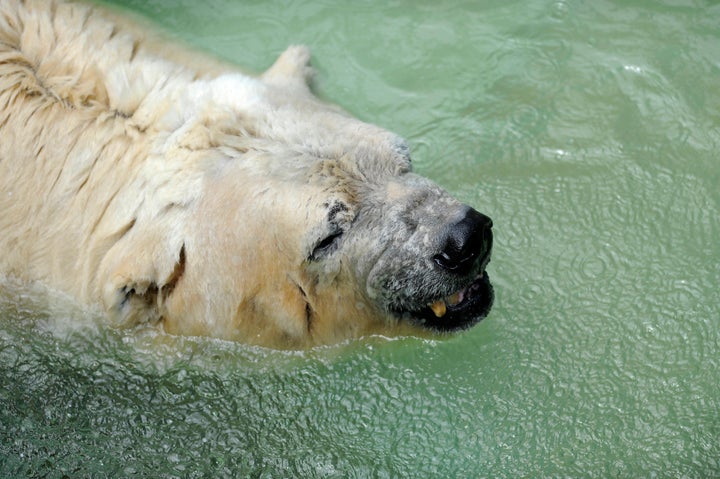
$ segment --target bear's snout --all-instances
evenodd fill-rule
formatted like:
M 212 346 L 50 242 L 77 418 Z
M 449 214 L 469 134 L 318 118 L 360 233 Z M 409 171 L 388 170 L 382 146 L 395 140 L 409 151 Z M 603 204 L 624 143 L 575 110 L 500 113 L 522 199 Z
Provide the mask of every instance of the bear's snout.
M 442 250 L 433 257 L 436 264 L 446 271 L 461 275 L 467 274 L 477 262 L 480 257 L 484 260 L 490 253 L 492 245 L 492 221 L 489 217 L 468 206 L 466 214 L 461 220 L 448 227 L 446 231 L 446 236 Z

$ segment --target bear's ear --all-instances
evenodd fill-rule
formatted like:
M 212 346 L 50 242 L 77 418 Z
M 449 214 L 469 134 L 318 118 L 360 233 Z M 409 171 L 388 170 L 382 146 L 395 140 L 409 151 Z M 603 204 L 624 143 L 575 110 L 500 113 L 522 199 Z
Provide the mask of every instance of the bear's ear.
M 101 267 L 102 300 L 113 324 L 121 327 L 159 321 L 163 318 L 165 302 L 184 273 L 186 258 L 185 244 L 181 240 L 169 241 L 167 237 L 159 238 L 153 235 L 145 236 L 140 242 L 135 234 L 133 238 L 122 238 L 108 253 Z
M 314 71 L 310 64 L 310 52 L 307 47 L 299 45 L 294 45 L 289 47 L 282 53 L 271 67 L 262 74 L 262 79 L 270 83 L 290 85 L 307 89 L 314 75 Z

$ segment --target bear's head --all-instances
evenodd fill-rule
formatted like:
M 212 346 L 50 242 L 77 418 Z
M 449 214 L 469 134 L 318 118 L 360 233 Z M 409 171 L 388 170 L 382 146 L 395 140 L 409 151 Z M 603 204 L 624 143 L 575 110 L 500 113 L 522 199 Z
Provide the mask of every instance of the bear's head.
M 397 149 L 387 144 L 387 149 L 345 153 L 333 159 L 287 152 L 279 156 L 294 165 L 271 171 L 249 167 L 245 160 L 227 162 L 225 171 L 215 173 L 194 221 L 198 231 L 194 241 L 185 243 L 187 257 L 184 276 L 175 289 L 178 299 L 192 290 L 192 300 L 183 299 L 166 320 L 198 308 L 193 314 L 220 329 L 209 334 L 235 337 L 263 344 L 285 345 L 329 343 L 370 333 L 387 333 L 419 327 L 437 331 L 450 331 L 469 327 L 488 313 L 493 295 L 485 268 L 489 260 L 492 243 L 491 219 L 457 201 L 432 182 L 411 172 L 406 148 Z M 278 163 L 278 152 L 253 152 L 252 163 Z M 177 332 L 195 333 L 183 325 Z M 195 318 L 187 325 L 198 326 Z
M 458 201 L 433 182 L 412 172 L 409 148 L 403 139 L 379 127 L 361 122 L 336 107 L 318 100 L 297 73 L 297 58 L 281 59 L 260 79 L 229 75 L 205 82 L 190 95 L 199 112 L 179 141 L 193 145 L 193 169 L 200 172 L 202 190 L 173 223 L 179 232 L 172 242 L 172 265 L 156 266 L 160 280 L 137 305 L 151 305 L 170 333 L 214 336 L 275 347 L 292 348 L 333 343 L 362 335 L 452 331 L 468 328 L 488 314 L 494 295 L 486 271 L 492 247 L 492 223 L 489 217 Z

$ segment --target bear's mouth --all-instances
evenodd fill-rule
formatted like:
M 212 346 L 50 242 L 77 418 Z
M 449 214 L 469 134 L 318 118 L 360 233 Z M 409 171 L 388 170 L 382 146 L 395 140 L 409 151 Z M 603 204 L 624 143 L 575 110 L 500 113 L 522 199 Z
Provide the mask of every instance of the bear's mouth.
M 413 322 L 426 328 L 440 332 L 450 332 L 469 328 L 487 316 L 493 304 L 494 294 L 487 272 L 483 271 L 470 284 L 450 295 L 440 298 L 425 305 L 417 310 L 401 312 L 401 316 L 408 318 Z

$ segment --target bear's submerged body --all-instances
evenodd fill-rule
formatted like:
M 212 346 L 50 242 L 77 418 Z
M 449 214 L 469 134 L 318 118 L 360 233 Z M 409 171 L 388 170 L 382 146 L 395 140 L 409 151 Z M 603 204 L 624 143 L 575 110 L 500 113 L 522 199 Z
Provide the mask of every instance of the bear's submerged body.
M 460 203 L 430 181 L 412 173 L 408 147 L 401 137 L 351 117 L 338 108 L 319 101 L 308 88 L 309 54 L 304 47 L 290 47 L 263 76 L 252 77 L 215 62 L 175 50 L 168 53 L 123 19 L 84 4 L 11 0 L 0 5 L 0 274 L 39 282 L 69 294 L 82 304 L 101 307 L 114 325 L 156 323 L 172 334 L 205 335 L 274 347 L 295 348 L 332 343 L 372 333 L 394 334 L 423 330 L 447 331 L 469 327 L 487 314 L 493 300 L 486 272 L 492 241 L 490 219 Z

